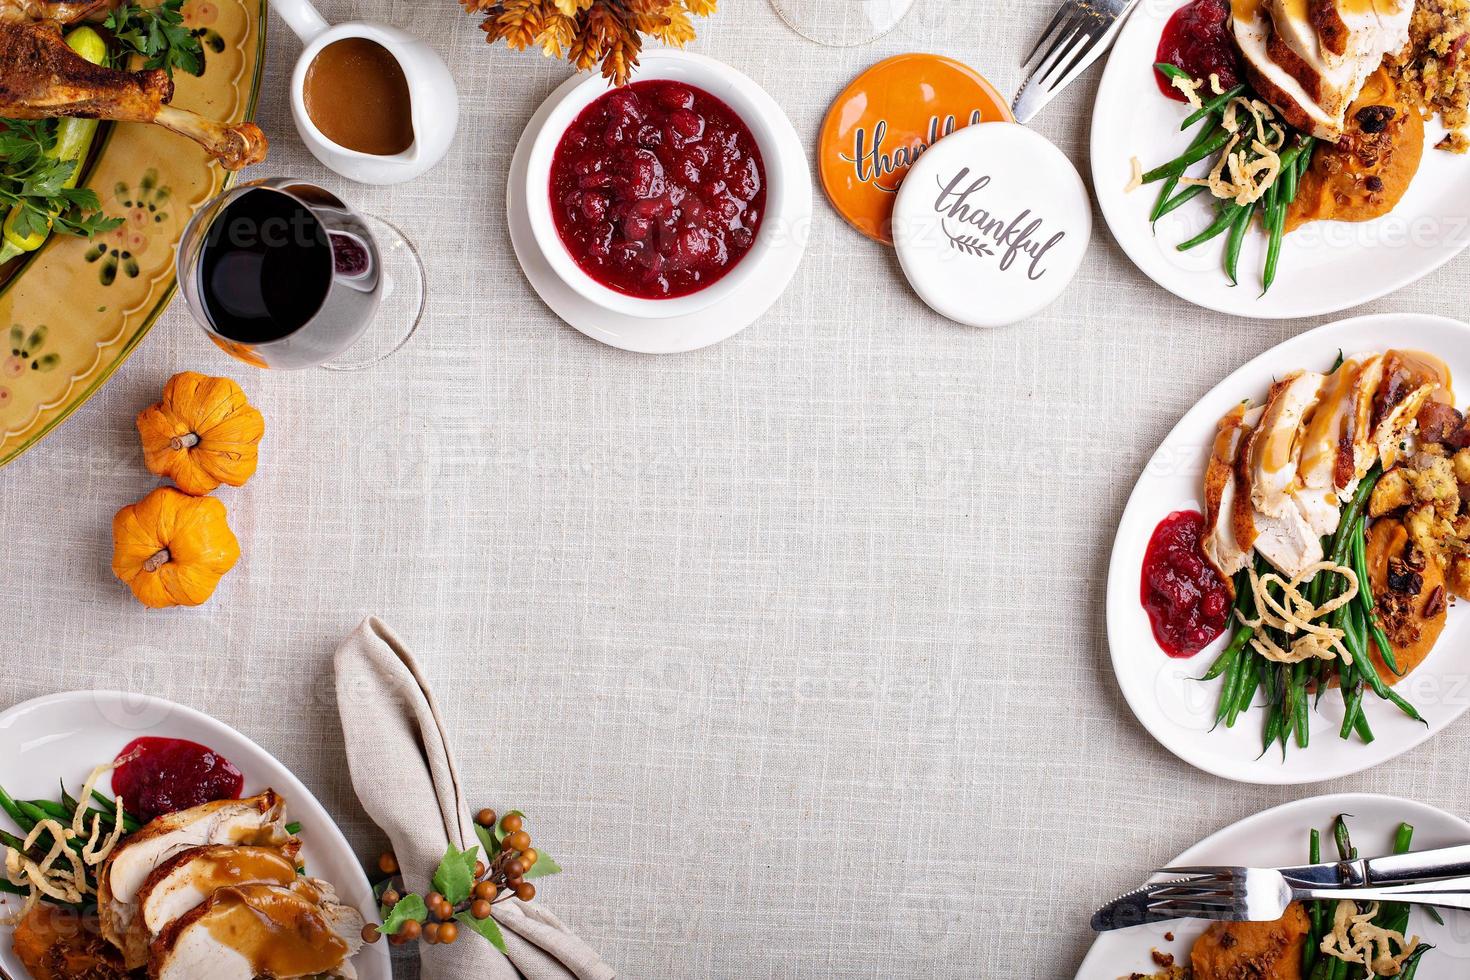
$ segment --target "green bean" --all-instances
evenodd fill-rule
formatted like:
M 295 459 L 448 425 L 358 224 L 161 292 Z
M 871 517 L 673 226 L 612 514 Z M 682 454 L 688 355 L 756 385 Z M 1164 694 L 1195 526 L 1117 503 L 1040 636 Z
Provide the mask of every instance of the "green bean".
M 1225 672 L 1231 660 L 1238 655 L 1253 631 L 1248 627 L 1242 627 L 1236 629 L 1226 647 L 1213 663 L 1208 671 L 1198 679 L 1202 682 L 1215 679 Z
M 1165 164 L 1151 170 L 1142 175 L 1142 183 L 1150 183 L 1183 176 L 1190 166 L 1219 152 L 1230 142 L 1231 134 L 1222 128 L 1217 127 L 1208 139 L 1188 149 L 1184 153 Z
M 72 817 L 63 804 L 53 801 L 43 800 L 22 801 L 40 811 L 46 816 L 64 824 L 69 824 Z
M 1189 73 L 1179 67 L 1167 62 L 1156 62 L 1153 67 L 1162 74 L 1171 79 L 1177 78 L 1183 80 L 1193 83 L 1195 81 Z
M 1377 619 L 1375 612 L 1376 606 L 1366 558 L 1366 542 L 1364 533 L 1354 534 L 1351 551 L 1352 557 L 1352 566 L 1359 581 L 1359 601 L 1365 614 L 1366 623 L 1373 641 L 1378 648 L 1386 666 L 1397 676 L 1403 676 L 1404 671 L 1399 668 L 1393 648 Z
M 26 852 L 25 843 L 23 839 L 7 832 L 0 831 L 0 845 L 22 853 Z M 1 876 L 0 880 L 5 880 Z
M 1365 744 L 1371 744 L 1375 738 L 1365 713 L 1359 712 L 1354 728 L 1360 739 Z
M 1350 831 L 1346 823 L 1346 814 L 1338 814 L 1333 821 L 1333 830 L 1334 842 L 1338 851 L 1340 861 L 1352 860 L 1355 855 L 1356 851 L 1351 842 Z
M 1180 126 L 1181 131 L 1187 130 L 1190 126 L 1205 118 L 1222 112 L 1228 103 L 1234 99 L 1243 95 L 1246 91 L 1246 85 L 1238 85 L 1223 93 L 1210 99 L 1188 116 Z
M 1263 278 L 1262 296 L 1269 291 L 1276 277 L 1284 232 L 1285 206 L 1278 201 L 1273 201 L 1266 213 L 1266 223 L 1269 236 Z
M 1345 565 L 1351 540 L 1350 530 L 1354 524 L 1360 520 L 1373 490 L 1382 474 L 1381 464 L 1375 464 L 1360 484 L 1342 515 L 1331 553 L 1334 564 Z
M 34 821 L 26 816 L 17 803 L 4 789 L 0 786 L 0 808 L 23 832 L 28 833 L 35 825 Z
M 117 801 L 94 789 L 91 794 L 92 798 L 103 806 L 108 814 L 115 814 L 117 810 Z M 124 809 L 123 814 L 124 829 L 128 832 L 134 832 L 142 827 L 143 822 Z
M 69 821 L 74 814 L 79 805 L 79 801 L 72 797 L 66 789 L 64 782 L 60 782 L 60 797 L 61 803 L 65 810 Z
M 1413 980 L 1418 968 L 1420 961 L 1424 955 L 1434 947 L 1421 942 L 1404 962 L 1400 975 L 1400 980 Z
M 1244 206 L 1232 202 L 1223 205 L 1219 210 L 1215 221 L 1204 230 L 1194 237 L 1176 246 L 1177 251 L 1187 251 L 1222 234 L 1232 226 Z
M 1190 186 L 1171 198 L 1161 207 L 1157 208 L 1150 221 L 1156 221 L 1160 218 L 1187 203 L 1207 190 L 1206 185 L 1197 184 Z
M 1239 259 L 1246 233 L 1251 223 L 1254 212 L 1254 208 L 1243 208 L 1230 228 L 1230 232 L 1225 257 L 1225 270 L 1232 286 L 1238 285 L 1238 273 Z
M 1299 663 L 1293 667 L 1294 678 L 1292 687 L 1294 700 L 1296 738 L 1298 747 L 1305 748 L 1309 745 L 1310 732 L 1309 719 L 1304 677 L 1305 671 L 1305 664 Z
M 1347 740 L 1355 729 L 1358 718 L 1362 716 L 1363 697 L 1361 685 L 1354 685 L 1351 690 L 1344 694 L 1346 709 L 1343 722 L 1339 732 L 1340 739 Z
M 1182 174 L 1167 179 L 1161 189 L 1150 217 L 1150 223 L 1156 222 L 1162 217 L 1205 189 L 1204 185 L 1193 185 L 1180 195 L 1178 200 L 1171 198 Z M 1190 144 L 1189 149 L 1193 150 L 1210 138 L 1214 130 L 1213 125 L 1205 125 Z
M 1243 685 L 1235 705 L 1236 716 L 1249 710 L 1252 704 L 1260 683 L 1260 675 L 1258 671 L 1252 669 L 1248 659 L 1244 669 L 1249 676 Z
M 1226 720 L 1237 700 L 1242 679 L 1241 675 L 1246 668 L 1242 658 L 1238 658 L 1227 667 L 1217 710 L 1216 727 L 1222 721 Z M 1226 727 L 1230 727 L 1229 721 Z
M 1267 715 L 1262 736 L 1262 750 L 1258 759 L 1264 756 L 1266 752 L 1277 739 L 1282 722 L 1282 714 L 1278 704 L 1273 701 L 1267 701 Z

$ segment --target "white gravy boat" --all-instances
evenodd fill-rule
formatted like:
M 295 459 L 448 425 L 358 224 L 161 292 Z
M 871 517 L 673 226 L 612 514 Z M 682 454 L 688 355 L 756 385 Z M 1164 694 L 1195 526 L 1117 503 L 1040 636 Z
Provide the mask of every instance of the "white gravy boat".
M 428 45 L 407 33 L 391 26 L 359 21 L 330 26 L 308 0 L 271 0 L 272 5 L 305 45 L 295 65 L 291 86 L 291 103 L 296 126 L 305 145 L 321 163 L 345 177 L 365 184 L 393 184 L 415 179 L 436 165 L 447 154 L 458 125 L 458 92 L 447 65 Z M 398 62 L 404 73 L 410 96 L 414 141 L 407 150 L 395 155 L 374 155 L 344 147 L 325 136 L 312 120 L 305 106 L 305 79 L 311 64 L 325 47 L 344 38 L 365 38 L 384 46 Z

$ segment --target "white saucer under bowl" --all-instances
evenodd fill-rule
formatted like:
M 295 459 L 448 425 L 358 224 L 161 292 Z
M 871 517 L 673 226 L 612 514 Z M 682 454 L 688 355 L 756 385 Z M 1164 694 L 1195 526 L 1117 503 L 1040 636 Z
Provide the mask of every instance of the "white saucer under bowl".
M 738 288 L 712 306 L 684 315 L 660 318 L 642 318 L 611 311 L 591 301 L 572 287 L 554 270 L 533 233 L 525 189 L 531 148 L 556 109 L 589 79 L 580 74 L 567 80 L 541 105 L 522 134 L 512 159 L 507 185 L 507 215 L 512 244 L 527 279 L 547 306 L 570 326 L 604 344 L 633 352 L 662 354 L 692 351 L 718 343 L 743 330 L 767 311 L 782 294 L 796 273 L 808 241 L 813 206 L 809 163 L 796 131 L 775 101 L 761 89 L 752 95 L 762 112 L 764 127 L 773 134 L 775 153 L 763 152 L 768 182 L 780 181 L 785 189 L 785 213 L 777 224 L 762 229 L 762 235 L 771 235 L 771 247 L 748 254 L 744 261 L 753 265 Z M 644 54 L 637 80 L 663 78 L 692 62 L 710 60 L 674 50 Z

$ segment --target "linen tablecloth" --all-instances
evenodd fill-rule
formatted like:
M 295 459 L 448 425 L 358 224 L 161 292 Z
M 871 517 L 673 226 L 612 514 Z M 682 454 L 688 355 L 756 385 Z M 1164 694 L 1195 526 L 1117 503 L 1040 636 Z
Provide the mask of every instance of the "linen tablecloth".
M 491 47 L 454 0 L 323 0 L 328 19 L 380 19 L 423 35 L 453 66 L 462 95 L 462 131 L 447 161 L 425 179 L 392 189 L 354 186 L 318 166 L 294 135 L 285 90 L 298 45 L 276 19 L 260 119 L 274 143 L 261 175 L 301 174 L 394 221 L 413 238 L 431 267 L 429 319 L 406 351 L 365 374 L 263 374 L 225 358 L 175 305 L 104 390 L 50 437 L 0 474 L 0 640 L 6 659 L 5 704 L 64 688 L 126 686 L 205 708 L 263 743 L 320 795 L 366 858 L 383 844 L 353 799 L 337 724 L 329 658 L 336 643 L 366 614 L 382 615 L 423 657 L 457 744 L 474 804 L 526 810 L 537 841 L 568 870 L 542 889 L 562 917 L 626 977 L 1070 977 L 1089 943 L 1086 912 L 1204 834 L 1268 805 L 1326 790 L 1387 790 L 1453 809 L 1470 809 L 1466 722 L 1396 762 L 1316 790 L 1239 787 L 1194 771 L 1167 754 L 1131 718 L 1110 674 L 1103 625 L 1103 584 L 1113 529 L 1138 471 L 1180 414 L 1242 361 L 1317 322 L 1258 323 L 1195 310 L 1150 284 L 1121 254 L 1100 221 L 1080 276 L 1058 304 L 1027 324 L 988 333 L 956 326 L 929 312 L 907 288 L 892 252 L 852 233 L 819 197 L 811 249 L 791 289 L 766 317 L 733 340 L 700 353 L 655 359 L 604 348 L 560 324 L 521 278 L 504 226 L 505 171 L 523 123 L 568 72 L 561 63 Z M 132 417 L 182 368 L 235 376 L 268 419 L 259 474 L 242 490 L 223 492 L 244 556 L 205 608 L 157 613 L 140 609 L 109 573 L 111 514 L 154 485 L 142 464 Z M 891 53 L 932 50 L 974 64 L 1009 94 L 1054 1 L 922 0 L 901 29 L 865 49 L 825 50 L 787 31 L 764 0 L 726 0 L 693 49 L 729 61 L 775 93 L 810 147 L 829 102 L 858 70 Z M 1086 174 L 1093 73 L 1058 99 L 1035 122 Z M 1465 257 L 1366 311 L 1458 312 L 1470 281 Z

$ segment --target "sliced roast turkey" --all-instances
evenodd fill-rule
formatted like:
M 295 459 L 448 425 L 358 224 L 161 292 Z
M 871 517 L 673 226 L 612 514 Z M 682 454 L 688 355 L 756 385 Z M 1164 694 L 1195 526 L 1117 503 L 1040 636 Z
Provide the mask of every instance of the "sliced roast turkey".
M 139 891 L 158 868 L 188 849 L 209 845 L 245 845 L 281 848 L 294 840 L 284 829 L 284 802 L 270 789 L 249 799 L 219 801 L 159 817 L 124 839 L 98 870 L 98 911 L 104 935 L 122 950 L 131 969 L 147 961 L 147 948 L 138 946 L 138 933 L 131 927 L 139 912 Z
M 1251 562 L 1252 544 L 1238 542 L 1235 532 L 1235 504 L 1237 493 L 1235 463 L 1262 411 L 1260 407 L 1250 410 L 1245 402 L 1233 407 L 1220 421 L 1205 476 L 1205 519 L 1207 531 L 1202 543 L 1202 549 L 1227 583 Z
M 174 921 L 152 944 L 148 961 L 149 975 L 156 980 L 250 980 L 261 977 L 277 980 L 322 976 L 353 978 L 356 974 L 349 960 L 362 947 L 363 916 L 355 909 L 341 904 L 328 883 L 304 879 L 289 887 L 267 884 L 253 884 L 219 889 L 206 901 Z
M 157 867 L 139 889 L 136 898 L 137 910 L 130 925 L 128 948 L 146 951 L 149 944 L 173 922 L 205 901 L 219 888 L 259 883 L 289 886 L 297 879 L 296 844 L 289 841 L 283 848 L 221 844 L 189 848 Z

